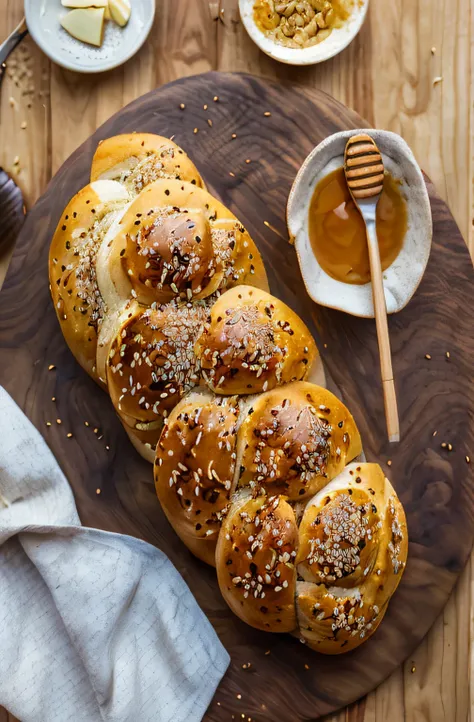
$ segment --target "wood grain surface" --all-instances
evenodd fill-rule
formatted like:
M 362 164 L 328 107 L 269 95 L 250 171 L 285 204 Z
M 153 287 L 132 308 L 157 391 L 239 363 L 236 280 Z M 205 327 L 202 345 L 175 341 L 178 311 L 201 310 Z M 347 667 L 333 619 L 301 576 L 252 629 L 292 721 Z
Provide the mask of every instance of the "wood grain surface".
M 398 667 L 415 649 L 442 610 L 469 555 L 474 537 L 473 465 L 465 463 L 474 442 L 474 388 L 471 383 L 471 362 L 474 350 L 470 316 L 462 311 L 474 304 L 474 273 L 469 253 L 446 205 L 429 185 L 434 222 L 434 242 L 430 263 L 416 296 L 405 310 L 390 318 L 394 368 L 398 389 L 402 444 L 393 447 L 387 441 L 378 371 L 379 363 L 375 323 L 316 306 L 303 291 L 294 250 L 286 240 L 285 205 L 295 173 L 311 149 L 331 132 L 363 126 L 365 121 L 323 93 L 298 89 L 249 76 L 210 73 L 172 83 L 141 98 L 115 115 L 65 162 L 45 193 L 30 212 L 18 241 L 0 298 L 0 381 L 43 433 L 71 483 L 83 524 L 143 537 L 163 550 L 182 574 L 231 654 L 232 664 L 205 719 L 217 722 L 242 710 L 261 722 L 314 720 L 368 693 Z M 401 585 L 377 634 L 353 654 L 325 658 L 305 648 L 288 635 L 268 635 L 257 632 L 235 618 L 220 597 L 213 570 L 192 558 L 166 521 L 153 492 L 151 467 L 131 448 L 107 398 L 77 366 L 62 337 L 50 299 L 46 270 L 49 241 L 67 201 L 88 181 L 91 159 L 98 142 L 107 136 L 136 130 L 171 136 L 193 157 L 207 184 L 240 218 L 262 251 L 273 292 L 292 307 L 307 321 L 322 351 L 332 390 L 341 392 L 359 425 L 367 458 L 382 463 L 405 507 L 410 535 L 409 561 Z M 294 690 L 291 698 L 270 682 L 278 678 Z M 242 665 L 251 661 L 251 673 L 244 673 Z M 452 453 L 441 447 L 442 442 L 453 444 Z
M 28 38 L 13 56 L 20 70 L 12 66 L 2 88 L 0 115 L 0 163 L 17 177 L 30 207 L 52 175 L 68 155 L 103 121 L 129 101 L 156 86 L 175 78 L 211 69 L 247 71 L 323 89 L 354 108 L 374 125 L 401 132 L 449 205 L 465 237 L 471 244 L 472 172 L 472 148 L 471 113 L 473 93 L 470 57 L 473 30 L 469 0 L 380 0 L 372 1 L 368 19 L 359 37 L 345 52 L 324 65 L 305 69 L 288 68 L 271 61 L 254 47 L 238 21 L 237 1 L 177 0 L 157 0 L 158 12 L 151 36 L 139 55 L 122 68 L 99 78 L 81 77 L 52 66 Z M 409 720 L 443 722 L 466 720 L 469 713 L 470 641 L 474 628 L 471 619 L 471 590 L 474 567 L 470 562 L 442 616 L 413 656 L 370 696 L 345 711 L 330 717 L 332 721 L 368 722 Z M 0 39 L 20 21 L 22 9 L 18 0 L 0 0 Z M 0 281 L 6 270 L 9 253 L 0 256 Z M 15 156 L 20 155 L 20 166 L 13 166 Z M 0 711 L 1 722 L 11 718 Z M 442 82 L 432 85 L 435 77 L 443 77 Z

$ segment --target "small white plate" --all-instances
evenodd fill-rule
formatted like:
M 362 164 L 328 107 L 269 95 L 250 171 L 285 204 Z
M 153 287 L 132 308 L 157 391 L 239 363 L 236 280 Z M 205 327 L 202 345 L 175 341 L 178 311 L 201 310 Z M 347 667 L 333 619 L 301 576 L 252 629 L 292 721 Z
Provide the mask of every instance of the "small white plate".
M 253 11 L 255 0 L 239 0 L 239 8 L 242 21 L 250 37 L 265 54 L 281 62 L 292 65 L 310 65 L 320 63 L 337 55 L 349 45 L 359 32 L 367 14 L 369 0 L 360 0 L 356 3 L 350 17 L 341 28 L 334 28 L 329 36 L 317 45 L 306 48 L 289 48 L 275 42 L 258 28 L 253 17 Z
M 60 18 L 68 13 L 70 9 L 63 7 L 60 0 L 25 0 L 25 16 L 29 31 L 34 40 L 48 57 L 57 64 L 70 70 L 85 73 L 96 73 L 112 69 L 124 63 L 138 51 L 145 41 L 152 27 L 155 11 L 155 0 L 132 0 L 132 13 L 126 28 L 121 28 L 112 21 L 107 21 L 102 46 L 98 48 L 77 40 L 68 34 L 60 25 Z

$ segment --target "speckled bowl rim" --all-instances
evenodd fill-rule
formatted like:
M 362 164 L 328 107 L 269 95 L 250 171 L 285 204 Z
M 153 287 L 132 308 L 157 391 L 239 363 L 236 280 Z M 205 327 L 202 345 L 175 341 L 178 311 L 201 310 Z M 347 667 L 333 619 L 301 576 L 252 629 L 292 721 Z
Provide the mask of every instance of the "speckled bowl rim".
M 255 0 L 239 0 L 239 9 L 242 22 L 249 36 L 262 52 L 275 60 L 290 65 L 302 66 L 318 64 L 334 57 L 344 50 L 354 39 L 358 34 L 366 18 L 370 0 L 361 0 L 362 5 L 355 11 L 353 20 L 339 30 L 334 30 L 328 38 L 317 45 L 309 48 L 298 49 L 292 48 L 285 48 L 270 40 L 258 29 L 253 20 L 253 7 Z
M 370 128 L 342 131 L 330 135 L 314 148 L 306 158 L 299 170 L 292 185 L 287 202 L 286 219 L 290 238 L 294 238 L 294 245 L 303 280 L 307 293 L 314 302 L 322 306 L 346 313 L 361 318 L 375 318 L 375 313 L 360 313 L 319 297 L 312 293 L 306 281 L 305 275 L 302 271 L 303 260 L 298 248 L 299 244 L 290 227 L 290 218 L 297 188 L 301 182 L 307 169 L 311 164 L 314 158 L 330 145 L 340 138 L 347 138 L 355 134 L 366 133 L 372 136 L 378 145 L 382 136 L 394 139 L 397 144 L 403 148 L 407 160 L 418 169 L 420 178 L 423 182 L 425 210 L 431 220 L 431 224 L 428 230 L 430 237 L 429 249 L 424 262 L 422 270 L 410 293 L 402 304 L 393 311 L 388 311 L 389 314 L 396 314 L 405 308 L 414 296 L 424 276 L 431 252 L 433 229 L 431 206 L 428 191 L 423 173 L 417 162 L 412 150 L 401 136 L 390 131 Z
M 150 34 L 154 21 L 156 10 L 156 0 L 148 0 L 152 3 L 153 10 L 149 18 L 135 42 L 131 44 L 129 52 L 117 59 L 111 58 L 110 61 L 104 61 L 96 66 L 87 67 L 67 61 L 62 54 L 56 52 L 53 46 L 49 46 L 44 42 L 44 38 L 38 31 L 36 23 L 32 18 L 31 9 L 32 5 L 39 3 L 41 0 L 25 0 L 24 4 L 24 8 L 26 23 L 30 34 L 35 42 L 50 60 L 65 69 L 84 74 L 95 74 L 114 69 L 121 66 L 133 57 L 141 48 Z

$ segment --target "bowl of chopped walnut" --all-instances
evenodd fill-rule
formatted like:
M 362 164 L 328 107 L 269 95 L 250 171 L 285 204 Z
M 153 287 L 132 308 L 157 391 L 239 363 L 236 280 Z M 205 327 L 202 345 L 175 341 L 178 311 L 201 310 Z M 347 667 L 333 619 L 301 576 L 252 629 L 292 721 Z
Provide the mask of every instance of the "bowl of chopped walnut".
M 358 33 L 364 21 L 370 0 L 239 0 L 239 7 L 242 21 L 249 35 L 262 51 L 271 57 L 284 63 L 296 65 L 307 65 L 319 63 L 336 55 L 346 48 Z

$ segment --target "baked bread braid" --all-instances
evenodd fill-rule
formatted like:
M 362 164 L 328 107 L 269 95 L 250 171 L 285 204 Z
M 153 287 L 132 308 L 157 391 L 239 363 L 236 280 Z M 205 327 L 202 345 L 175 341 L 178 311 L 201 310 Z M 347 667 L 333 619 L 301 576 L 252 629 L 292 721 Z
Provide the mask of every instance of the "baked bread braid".
M 361 454 L 361 441 L 355 422 L 346 407 L 329 391 L 309 383 L 295 382 L 262 394 L 245 398 L 217 396 L 201 389 L 184 397 L 167 418 L 156 450 L 155 467 L 155 484 L 160 503 L 176 532 L 195 554 L 211 564 L 215 564 L 214 554 L 220 523 L 237 490 L 241 493 L 260 489 L 262 495 L 273 496 L 282 495 L 292 503 L 306 499 L 342 471 L 346 463 Z M 206 549 L 205 556 L 200 550 L 204 545 Z
M 135 302 L 126 306 L 115 327 L 115 333 L 110 344 L 99 347 L 98 364 L 100 369 L 103 355 L 106 365 L 105 372 L 109 394 L 117 412 L 140 453 L 153 464 L 154 451 L 165 419 L 182 397 L 201 382 L 201 371 L 199 361 L 194 352 L 194 343 L 207 319 L 212 298 L 192 303 L 174 301 L 160 306 L 146 307 Z
M 230 608 L 245 622 L 263 631 L 290 632 L 321 653 L 337 654 L 357 647 L 376 630 L 405 568 L 408 542 L 405 515 L 394 490 L 378 465 L 357 462 L 363 448 L 357 426 L 346 406 L 324 388 L 324 371 L 316 345 L 306 325 L 289 307 L 269 293 L 266 272 L 256 245 L 238 219 L 206 190 L 198 171 L 183 150 L 167 139 L 147 134 L 128 134 L 102 141 L 94 155 L 90 183 L 71 200 L 61 217 L 51 243 L 49 265 L 52 298 L 65 339 L 79 363 L 108 393 L 129 437 L 142 456 L 154 464 L 155 487 L 166 516 L 182 540 L 197 557 L 216 567 L 220 589 Z
M 243 420 L 239 432 L 237 448 L 237 463 L 239 470 L 239 486 L 246 486 L 256 482 L 262 486 L 268 494 L 282 494 L 292 502 L 304 500 L 312 496 L 342 471 L 347 463 L 362 453 L 361 439 L 353 417 L 341 401 L 326 389 L 304 382 L 297 382 L 290 385 L 280 387 L 249 401 L 242 413 Z
M 164 419 L 184 394 L 201 382 L 201 363 L 194 351 L 194 344 L 208 321 L 209 309 L 224 290 L 243 283 L 267 290 L 268 284 L 264 265 L 254 242 L 235 216 L 204 189 L 199 174 L 184 152 L 173 143 L 157 136 L 132 134 L 109 139 L 100 144 L 93 161 L 92 182 L 70 201 L 59 222 L 50 247 L 50 282 L 54 304 L 65 337 L 78 362 L 109 393 L 128 434 L 141 454 L 151 462 Z
M 155 477 L 157 493 L 166 516 L 182 540 L 196 556 L 211 565 L 215 565 L 215 550 L 222 519 L 229 505 L 236 486 L 235 472 L 236 468 L 236 444 L 240 407 L 238 397 L 217 397 L 208 390 L 200 389 L 189 394 L 176 406 L 167 419 L 157 449 L 155 461 Z
M 147 186 L 132 202 L 106 235 L 97 256 L 97 279 L 108 312 L 98 336 L 97 369 L 100 377 L 106 380 L 113 403 L 135 445 L 145 458 L 152 462 L 163 420 L 184 393 L 201 382 L 201 361 L 194 351 L 195 342 L 208 321 L 206 311 L 225 289 L 243 281 L 269 288 L 261 257 L 253 241 L 233 214 L 203 189 L 176 180 L 160 180 Z
M 408 539 L 404 512 L 395 492 L 378 465 L 351 461 L 361 455 L 361 439 L 355 423 L 347 408 L 327 390 L 306 382 L 294 382 L 252 397 L 219 396 L 202 389 L 186 395 L 168 416 L 156 449 L 155 480 L 157 495 L 169 521 L 189 549 L 199 558 L 216 566 L 219 586 L 228 606 L 245 622 L 263 631 L 291 632 L 322 653 L 337 654 L 357 647 L 375 631 L 399 582 L 406 563 Z
M 296 586 L 296 574 L 295 559 L 298 547 L 298 529 L 294 510 L 282 495 L 269 496 L 256 490 L 252 492 L 248 491 L 238 492 L 228 513 L 224 520 L 217 544 L 216 556 L 218 581 L 222 595 L 234 613 L 247 623 L 263 631 L 290 632 L 296 628 L 295 592 Z
M 233 319 L 239 312 L 239 296 L 256 294 L 282 316 L 287 314 L 298 333 L 287 334 L 283 344 L 267 349 L 265 364 L 274 370 L 282 356 L 282 347 L 288 364 L 283 366 L 283 378 L 266 375 L 273 385 L 291 380 L 289 374 L 284 375 L 287 369 L 295 368 L 305 378 L 314 372 L 319 377 L 322 373 L 321 362 L 314 342 L 308 330 L 297 316 L 279 300 L 260 290 L 246 286 L 239 286 L 224 293 L 193 302 L 177 300 L 158 306 L 145 307 L 137 302 L 127 303 L 120 314 L 115 317 L 110 313 L 102 328 L 97 355 L 99 372 L 105 376 L 112 401 L 129 434 L 136 434 L 140 441 L 137 447 L 146 458 L 153 462 L 155 448 L 164 420 L 183 396 L 194 387 L 206 385 L 223 395 L 230 394 L 226 384 L 214 384 L 212 370 L 204 369 L 201 341 L 203 337 L 218 337 L 219 317 L 215 312 L 216 305 L 225 318 Z M 229 360 L 229 379 L 257 377 L 255 371 L 243 369 L 240 354 Z M 255 388 L 244 384 L 241 388 L 244 395 Z M 293 364 L 291 359 L 302 359 L 302 354 L 307 363 Z M 112 339 L 102 340 L 113 330 Z
M 298 575 L 306 581 L 298 581 L 296 587 L 296 604 L 300 636 L 314 649 L 327 654 L 336 654 L 352 650 L 373 634 L 382 620 L 389 602 L 399 583 L 406 564 L 408 545 L 408 538 L 405 513 L 393 487 L 377 464 L 352 463 L 335 479 L 319 492 L 307 505 L 299 528 L 299 548 L 296 560 Z
M 114 136 L 99 143 L 92 162 L 91 175 L 91 182 L 104 179 L 117 181 L 122 183 L 132 195 L 136 195 L 148 184 L 161 178 L 181 180 L 189 182 L 200 187 L 204 187 L 204 183 L 197 169 L 184 151 L 171 140 L 157 135 L 146 133 L 133 133 Z
M 49 274 L 52 299 L 66 342 L 80 365 L 99 383 L 99 377 L 96 367 L 97 339 L 106 309 L 97 279 L 96 264 L 97 253 L 107 232 L 115 220 L 119 218 L 130 198 L 125 186 L 110 180 L 95 181 L 79 191 L 66 207 L 60 219 L 51 243 L 49 255 Z M 105 386 L 105 376 L 101 383 Z
M 204 378 L 209 387 L 217 393 L 226 395 L 258 393 L 292 381 L 306 379 L 314 366 L 320 366 L 319 354 L 312 336 L 303 321 L 283 302 L 260 289 L 241 285 L 220 296 L 211 308 L 210 319 L 196 343 L 196 352 L 201 364 Z

